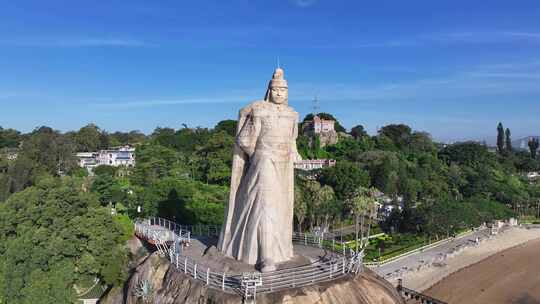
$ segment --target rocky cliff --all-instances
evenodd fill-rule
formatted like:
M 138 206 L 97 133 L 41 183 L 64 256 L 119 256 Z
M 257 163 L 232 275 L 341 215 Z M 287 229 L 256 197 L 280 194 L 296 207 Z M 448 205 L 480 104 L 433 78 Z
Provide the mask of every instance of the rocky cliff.
M 141 282 L 147 281 L 147 286 L 151 286 L 147 303 L 173 304 L 188 303 L 210 303 L 223 304 L 242 303 L 242 296 L 229 294 L 216 290 L 207 288 L 203 283 L 193 280 L 173 268 L 167 260 L 154 253 L 146 258 L 135 270 L 123 290 L 114 290 L 100 303 L 109 304 L 135 304 L 144 303 L 141 294 Z M 257 304 L 277 303 L 298 304 L 389 304 L 404 303 L 391 284 L 379 277 L 369 270 L 365 272 L 355 278 L 351 277 L 301 288 L 296 288 L 270 294 L 257 294 Z

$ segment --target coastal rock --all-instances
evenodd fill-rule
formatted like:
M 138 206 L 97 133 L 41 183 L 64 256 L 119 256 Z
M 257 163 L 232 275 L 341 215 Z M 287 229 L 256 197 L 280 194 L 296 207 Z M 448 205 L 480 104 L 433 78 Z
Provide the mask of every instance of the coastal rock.
M 174 304 L 187 303 L 211 303 L 222 304 L 243 303 L 240 295 L 224 293 L 218 290 L 207 288 L 201 281 L 196 281 L 173 268 L 167 260 L 154 253 L 136 268 L 124 289 L 124 301 L 118 302 L 118 297 L 113 301 L 106 301 L 101 303 L 110 304 L 117 303 L 136 304 L 143 303 L 141 298 L 136 295 L 137 287 L 143 280 L 147 280 L 152 287 L 152 300 L 148 303 Z M 268 294 L 257 294 L 257 304 L 283 303 L 293 304 L 403 304 L 404 302 L 391 284 L 384 280 L 368 269 L 356 277 L 349 276 L 337 280 L 300 288 L 293 288 L 279 292 Z

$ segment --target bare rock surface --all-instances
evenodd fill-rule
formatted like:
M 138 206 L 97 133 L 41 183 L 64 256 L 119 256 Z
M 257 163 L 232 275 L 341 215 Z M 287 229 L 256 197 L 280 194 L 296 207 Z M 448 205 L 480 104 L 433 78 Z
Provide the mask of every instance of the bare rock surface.
M 247 264 L 227 256 L 221 252 L 216 247 L 217 239 L 209 239 L 193 238 L 189 247 L 185 248 L 182 254 L 199 264 L 209 268 L 213 271 L 218 272 L 233 272 L 237 273 L 258 271 L 255 265 Z M 336 254 L 324 249 L 311 246 L 306 246 L 299 244 L 293 245 L 293 257 L 289 260 L 275 265 L 277 269 L 291 268 L 310 264 L 316 261 L 324 261 Z
M 210 303 L 223 304 L 242 303 L 242 296 L 235 294 L 224 293 L 218 290 L 207 288 L 203 283 L 196 281 L 171 267 L 167 260 L 154 253 L 138 266 L 123 290 L 123 301 L 118 301 L 119 296 L 114 299 L 101 301 L 105 304 L 139 304 L 143 301 L 135 295 L 138 283 L 146 279 L 151 283 L 153 291 L 151 303 L 169 304 L 192 303 Z M 269 294 L 257 294 L 257 304 L 281 303 L 292 304 L 383 304 L 404 303 L 392 285 L 366 268 L 366 271 L 356 277 L 349 276 L 336 280 L 300 288 L 294 288 Z

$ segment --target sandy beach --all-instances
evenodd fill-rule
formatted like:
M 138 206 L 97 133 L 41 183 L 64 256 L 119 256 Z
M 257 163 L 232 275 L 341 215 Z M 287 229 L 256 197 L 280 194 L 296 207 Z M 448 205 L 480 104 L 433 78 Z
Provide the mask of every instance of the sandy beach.
M 466 267 L 450 275 L 424 292 L 429 295 L 449 303 L 467 303 L 476 304 L 485 303 L 496 304 L 500 303 L 533 304 L 540 303 L 540 239 L 535 239 L 506 250 L 501 251 L 479 262 Z
M 480 246 L 472 246 L 436 265 L 416 271 L 407 272 L 403 276 L 403 285 L 409 288 L 420 291 L 424 291 L 428 289 L 438 282 L 464 268 L 484 260 L 491 256 L 513 247 L 526 243 L 526 246 L 521 246 L 518 248 L 537 248 L 536 255 L 536 259 L 540 261 L 540 247 L 535 247 L 528 244 L 540 244 L 540 229 L 511 228 L 503 233 L 481 242 Z M 469 286 L 478 292 L 473 282 L 468 279 L 461 279 L 464 286 Z M 529 262 L 522 258 L 516 259 L 525 264 Z M 510 273 L 512 268 L 511 264 L 505 273 Z M 484 268 L 478 268 L 477 272 L 481 273 Z M 459 302 L 455 303 L 474 303 L 469 301 Z M 474 302 L 477 303 L 492 303 L 490 302 Z M 530 243 L 527 243 L 532 240 L 536 240 Z M 503 303 L 513 303 L 511 302 L 500 302 Z

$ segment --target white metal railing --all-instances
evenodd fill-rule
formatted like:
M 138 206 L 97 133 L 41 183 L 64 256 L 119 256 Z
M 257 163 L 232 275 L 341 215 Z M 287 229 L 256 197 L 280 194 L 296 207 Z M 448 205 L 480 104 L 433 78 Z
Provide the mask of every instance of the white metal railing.
M 475 232 L 482 228 L 482 226 L 475 228 L 463 232 L 459 234 L 455 237 L 450 237 L 442 239 L 432 243 L 427 244 L 418 248 L 412 249 L 395 256 L 389 258 L 382 261 L 370 262 L 364 262 L 363 265 L 372 268 L 379 267 L 384 265 L 406 257 L 438 246 L 442 244 L 450 242 L 458 238 L 464 237 Z
M 296 233 L 292 236 L 293 243 L 322 248 L 327 251 L 327 256 L 311 264 L 283 269 L 266 273 L 256 273 L 257 278 L 261 281 L 256 287 L 256 293 L 267 293 L 289 288 L 305 286 L 338 278 L 348 273 L 356 273 L 362 270 L 362 253 L 356 253 L 348 247 L 340 245 L 334 238 L 330 239 L 320 235 Z M 232 293 L 237 293 L 245 295 L 251 292 L 246 290 L 246 286 L 252 286 L 243 278 L 255 276 L 254 274 L 246 275 L 246 273 L 230 273 L 214 271 L 182 254 L 182 249 L 178 250 L 177 242 L 190 242 L 192 237 L 193 226 L 180 225 L 165 219 L 157 218 L 150 218 L 135 223 L 135 231 L 137 236 L 152 241 L 156 246 L 161 254 L 167 255 L 175 269 L 186 274 L 202 282 L 210 287 Z M 219 229 L 199 229 L 205 235 L 219 234 Z M 171 243 L 176 245 L 170 246 Z

